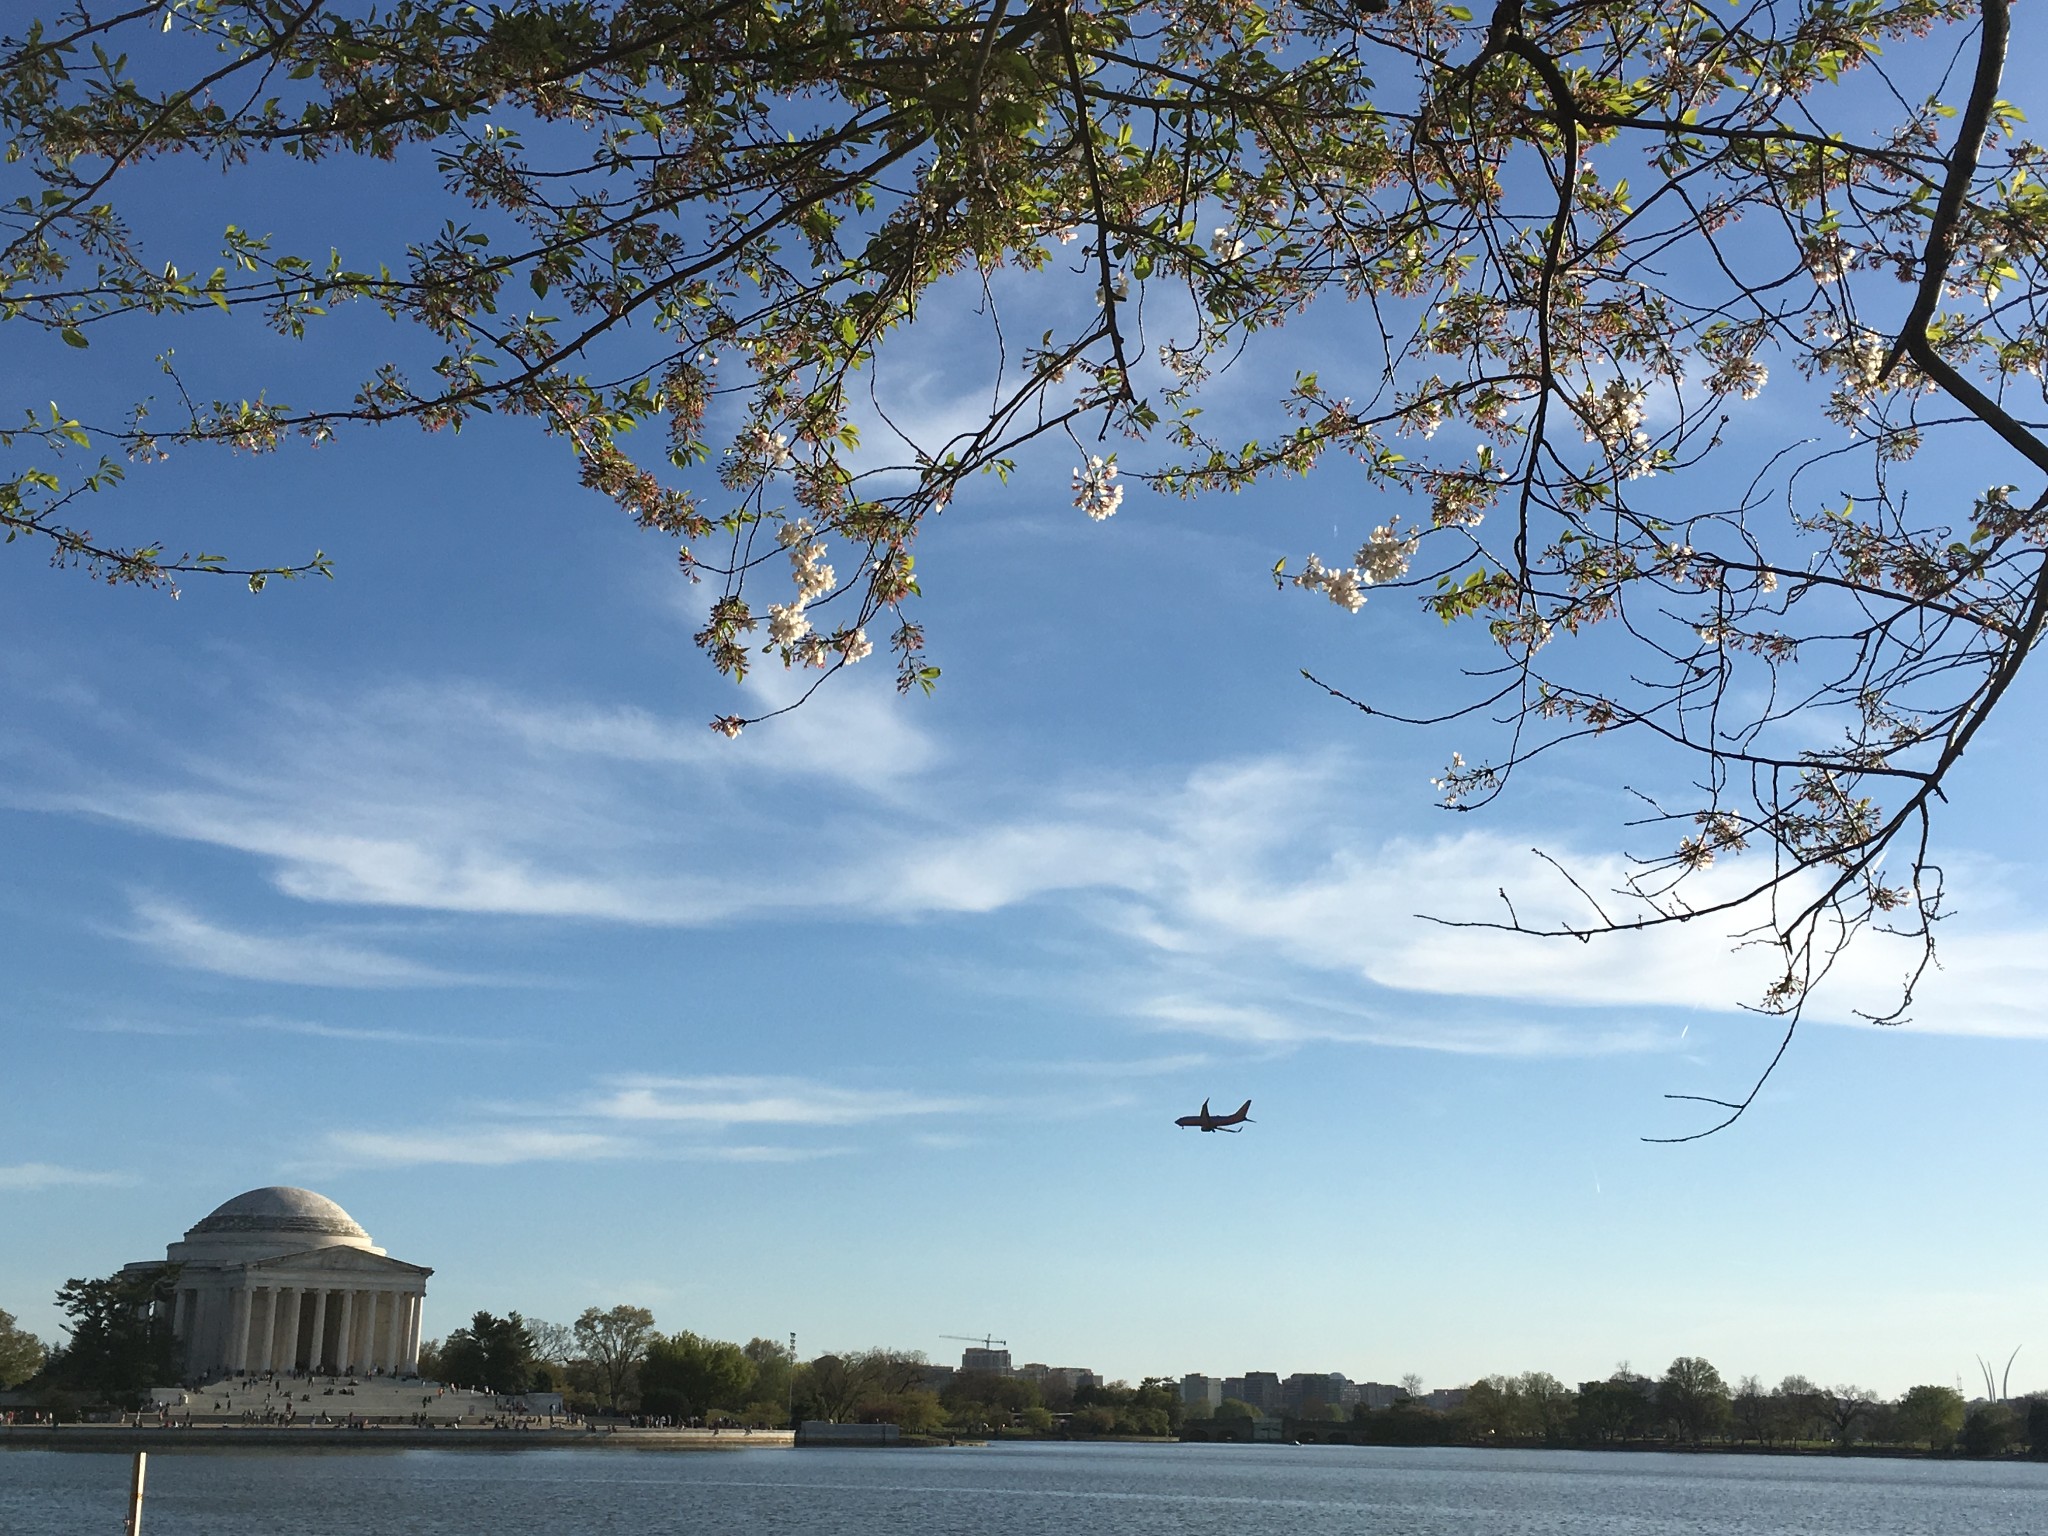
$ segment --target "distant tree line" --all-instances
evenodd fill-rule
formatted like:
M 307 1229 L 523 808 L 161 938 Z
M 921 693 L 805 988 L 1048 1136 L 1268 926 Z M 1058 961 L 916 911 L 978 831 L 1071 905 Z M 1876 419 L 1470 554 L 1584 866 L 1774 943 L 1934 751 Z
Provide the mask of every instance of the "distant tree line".
M 1138 1385 L 1090 1383 L 1068 1390 L 997 1373 L 940 1371 L 921 1353 L 878 1347 L 793 1361 L 781 1342 L 757 1337 L 742 1345 L 685 1331 L 664 1334 L 647 1308 L 589 1308 L 570 1326 L 480 1311 L 467 1326 L 423 1345 L 419 1363 L 422 1376 L 508 1395 L 558 1389 L 569 1407 L 583 1412 L 657 1420 L 775 1426 L 806 1418 L 840 1422 L 892 1422 L 914 1435 L 1013 1433 L 1169 1437 L 1179 1429 L 1182 1410 L 1176 1385 L 1161 1377 Z
M 570 1324 L 481 1310 L 444 1338 L 424 1341 L 418 1362 L 421 1377 L 508 1396 L 559 1390 L 571 1412 L 770 1427 L 805 1419 L 895 1423 L 911 1434 L 1163 1437 L 1177 1434 L 1187 1415 L 1256 1418 L 1261 1410 L 1238 1400 L 1184 1407 L 1176 1383 L 1163 1378 L 1062 1387 L 998 1373 L 937 1370 L 921 1353 L 882 1348 L 823 1354 L 800 1363 L 776 1340 L 722 1341 L 685 1330 L 665 1334 L 646 1307 L 589 1307 Z M 1682 1355 L 1655 1379 L 1623 1367 L 1573 1388 L 1546 1372 L 1486 1376 L 1470 1385 L 1459 1408 L 1439 1413 L 1411 1394 L 1385 1409 L 1349 1409 L 1352 1431 L 1372 1443 L 1610 1446 L 1911 1447 L 1934 1453 L 1988 1456 L 2024 1452 L 2048 1458 L 2048 1394 L 1970 1403 L 1953 1387 L 1920 1384 L 1892 1401 L 1852 1384 L 1822 1386 L 1795 1374 L 1768 1389 L 1753 1375 L 1730 1385 L 1706 1359 Z M 136 1407 L 151 1386 L 178 1381 L 183 1373 L 168 1317 L 178 1271 L 174 1267 L 67 1282 L 57 1295 L 68 1339 L 51 1349 L 0 1310 L 0 1390 L 27 1384 L 61 1414 L 92 1404 Z M 1309 1402 L 1298 1418 L 1342 1420 L 1345 1409 Z
M 1622 1366 L 1610 1376 L 1570 1387 L 1548 1372 L 1487 1376 L 1471 1384 L 1460 1407 L 1438 1412 L 1412 1396 L 1383 1409 L 1352 1408 L 1350 1418 L 1364 1440 L 1387 1444 L 1758 1446 L 1764 1448 L 1881 1446 L 1983 1457 L 2026 1451 L 2048 1457 L 2048 1393 L 2008 1400 L 1968 1402 L 1955 1387 L 1920 1384 L 1891 1401 L 1853 1384 L 1822 1386 L 1796 1374 L 1767 1389 L 1755 1376 L 1744 1376 L 1731 1388 L 1709 1360 L 1682 1355 L 1655 1379 Z M 1256 1416 L 1258 1409 L 1227 1399 L 1213 1414 Z M 1315 1403 L 1303 1412 L 1309 1418 L 1343 1418 L 1342 1411 Z

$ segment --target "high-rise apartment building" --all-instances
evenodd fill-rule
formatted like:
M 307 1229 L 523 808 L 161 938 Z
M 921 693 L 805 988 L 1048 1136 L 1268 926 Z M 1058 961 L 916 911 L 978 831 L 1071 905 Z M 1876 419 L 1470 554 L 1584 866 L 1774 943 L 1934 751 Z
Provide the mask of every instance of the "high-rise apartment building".
M 1342 1406 L 1345 1387 L 1350 1384 L 1341 1372 L 1322 1373 L 1294 1373 L 1281 1386 L 1281 1405 L 1287 1412 L 1298 1412 L 1313 1403 L 1326 1407 Z
M 1244 1388 L 1241 1400 L 1265 1413 L 1278 1414 L 1283 1406 L 1281 1380 L 1275 1372 L 1247 1372 L 1243 1379 Z
M 1181 1399 L 1184 1405 L 1191 1406 L 1204 1405 L 1212 1410 L 1221 1404 L 1225 1395 L 1225 1379 L 1210 1377 L 1197 1373 L 1183 1375 L 1181 1382 Z

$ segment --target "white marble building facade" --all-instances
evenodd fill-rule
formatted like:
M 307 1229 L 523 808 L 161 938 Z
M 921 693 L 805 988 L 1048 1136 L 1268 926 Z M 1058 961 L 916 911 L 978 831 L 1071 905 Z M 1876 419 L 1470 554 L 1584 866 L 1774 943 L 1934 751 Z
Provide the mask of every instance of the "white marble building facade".
M 179 1266 L 171 1315 L 190 1381 L 266 1371 L 409 1374 L 417 1369 L 423 1301 L 431 1269 L 390 1258 L 339 1205 L 309 1190 L 273 1186 L 248 1192 L 222 1205 L 168 1247 L 165 1262 Z M 129 1269 L 162 1268 L 154 1261 Z

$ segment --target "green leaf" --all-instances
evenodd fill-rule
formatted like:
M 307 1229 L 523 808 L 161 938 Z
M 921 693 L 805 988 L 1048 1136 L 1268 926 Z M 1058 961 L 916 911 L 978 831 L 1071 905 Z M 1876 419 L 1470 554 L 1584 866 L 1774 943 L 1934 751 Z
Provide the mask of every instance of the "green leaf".
M 64 342 L 69 346 L 80 349 L 88 348 L 90 343 L 86 336 L 77 328 L 70 326 L 66 326 L 61 329 L 60 334 Z

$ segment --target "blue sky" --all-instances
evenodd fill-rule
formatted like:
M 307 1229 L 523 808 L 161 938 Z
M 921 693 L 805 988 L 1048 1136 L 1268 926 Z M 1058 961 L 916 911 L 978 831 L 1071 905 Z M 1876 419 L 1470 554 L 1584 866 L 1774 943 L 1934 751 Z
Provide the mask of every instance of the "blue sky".
M 1098 527 L 1069 504 L 1070 450 L 1033 455 L 1015 485 L 963 495 L 919 549 L 939 695 L 899 700 L 878 666 L 846 673 L 802 711 L 725 743 L 704 722 L 787 697 L 779 675 L 750 681 L 740 705 L 690 646 L 705 600 L 675 575 L 670 551 L 578 487 L 567 455 L 515 425 L 486 421 L 450 439 L 392 430 L 262 460 L 179 458 L 138 475 L 96 519 L 106 532 L 285 558 L 325 547 L 340 579 L 248 596 L 228 583 L 188 582 L 183 597 L 104 590 L 18 544 L 0 552 L 1 1306 L 54 1337 L 56 1285 L 151 1253 L 242 1188 L 302 1183 L 340 1200 L 396 1255 L 435 1266 L 426 1331 L 439 1334 L 480 1306 L 566 1320 L 587 1304 L 646 1303 L 669 1328 L 798 1337 L 805 1351 L 883 1343 L 949 1355 L 947 1335 L 993 1331 L 1025 1358 L 1115 1374 L 1322 1370 L 1451 1386 L 1487 1370 L 1547 1369 L 1570 1380 L 1703 1352 L 1728 1375 L 1801 1373 L 1885 1389 L 1974 1377 L 1974 1355 L 2047 1347 L 2029 1126 L 2048 1080 L 2039 866 L 2038 687 L 2022 690 L 1971 756 L 1943 825 L 1956 917 L 1914 1025 L 1882 1031 L 1853 1022 L 1904 964 L 1875 944 L 1858 951 L 1751 1118 L 1717 1139 L 1674 1149 L 1640 1141 L 1699 1124 L 1661 1094 L 1739 1091 L 1770 1052 L 1773 1026 L 1741 1012 L 1762 977 L 1714 931 L 1569 947 L 1426 925 L 1415 914 L 1490 915 L 1504 883 L 1529 913 L 1559 900 L 1531 845 L 1611 883 L 1630 762 L 1605 748 L 1553 760 L 1482 816 L 1434 811 L 1428 778 L 1463 741 L 1366 722 L 1301 681 L 1301 667 L 1398 705 L 1448 697 L 1466 642 L 1386 597 L 1355 617 L 1270 581 L 1274 559 L 1350 548 L 1388 509 L 1340 466 L 1235 498 L 1168 503 L 1133 487 L 1118 517 Z M 903 420 L 943 420 L 976 365 L 942 306 L 890 379 Z M 92 396 L 105 358 L 18 350 L 15 390 Z M 1235 1139 L 1175 1131 L 1174 1115 L 1251 1096 L 1258 1125 Z M 231 334 L 228 364 L 301 367 L 265 341 Z M 1340 325 L 1301 344 L 1341 358 Z

